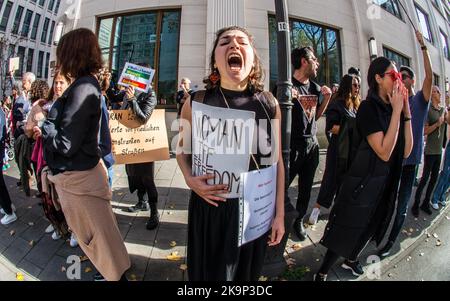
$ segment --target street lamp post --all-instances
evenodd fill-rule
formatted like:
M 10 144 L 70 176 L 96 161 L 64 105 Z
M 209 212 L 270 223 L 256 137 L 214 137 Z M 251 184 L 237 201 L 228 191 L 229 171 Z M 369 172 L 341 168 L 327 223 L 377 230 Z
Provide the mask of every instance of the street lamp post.
M 275 0 L 277 31 L 278 59 L 278 66 L 277 99 L 279 103 L 282 115 L 281 125 L 282 133 L 282 152 L 285 169 L 285 176 L 286 180 L 285 187 L 285 226 L 286 232 L 280 244 L 274 247 L 268 247 L 265 260 L 265 264 L 262 272 L 264 276 L 273 277 L 280 275 L 286 269 L 286 262 L 284 258 L 284 252 L 292 225 L 294 220 L 297 216 L 297 212 L 290 202 L 288 195 L 289 181 L 289 166 L 290 148 L 291 130 L 292 110 L 293 104 L 291 100 L 291 90 L 292 86 L 291 77 L 291 61 L 290 56 L 291 48 L 290 43 L 289 24 L 286 0 Z

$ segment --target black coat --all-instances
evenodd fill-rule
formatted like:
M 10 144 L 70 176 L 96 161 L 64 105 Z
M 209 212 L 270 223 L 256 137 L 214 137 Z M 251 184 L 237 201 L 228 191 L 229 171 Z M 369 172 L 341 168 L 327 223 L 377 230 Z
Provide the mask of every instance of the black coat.
M 150 118 L 157 104 L 157 100 L 156 95 L 153 90 L 150 90 L 149 93 L 142 93 L 135 97 L 135 96 L 128 100 L 128 105 L 125 107 L 131 109 L 139 122 L 142 125 L 146 124 Z M 153 181 L 153 171 L 154 173 L 153 161 L 148 163 L 132 164 L 126 164 L 126 172 L 129 177 L 151 177 L 151 179 L 146 179 L 142 181 L 144 182 Z M 140 186 L 132 184 L 129 178 L 130 190 L 135 186 Z
M 404 149 L 404 126 L 401 122 L 399 137 L 393 153 L 389 162 L 385 162 L 380 159 L 369 145 L 366 138 L 357 130 L 355 134 L 356 153 L 349 170 L 343 180 L 322 239 L 321 243 L 330 250 L 347 259 L 356 260 L 366 245 L 373 239 L 379 245 L 388 229 L 395 206 L 396 197 L 403 159 Z M 385 105 L 377 96 L 371 95 L 368 100 L 380 119 L 380 123 L 384 125 L 385 134 L 390 122 L 392 112 L 389 106 Z

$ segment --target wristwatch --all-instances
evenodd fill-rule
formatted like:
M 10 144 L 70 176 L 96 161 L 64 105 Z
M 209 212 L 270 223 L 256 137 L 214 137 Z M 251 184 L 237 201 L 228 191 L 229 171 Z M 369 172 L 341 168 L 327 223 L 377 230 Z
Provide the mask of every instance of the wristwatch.
M 424 46 L 421 46 L 421 49 L 424 51 L 428 50 L 426 45 L 422 45 Z
M 404 122 L 411 121 L 412 120 L 411 117 L 405 117 L 404 120 Z

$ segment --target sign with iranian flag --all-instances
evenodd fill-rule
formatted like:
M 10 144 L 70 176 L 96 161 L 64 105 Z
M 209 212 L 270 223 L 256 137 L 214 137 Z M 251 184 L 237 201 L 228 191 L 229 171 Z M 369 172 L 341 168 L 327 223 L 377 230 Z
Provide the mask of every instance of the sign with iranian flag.
M 126 63 L 119 81 L 118 84 L 126 87 L 131 86 L 135 87 L 135 89 L 143 92 L 148 93 L 155 71 L 153 69 L 129 63 Z

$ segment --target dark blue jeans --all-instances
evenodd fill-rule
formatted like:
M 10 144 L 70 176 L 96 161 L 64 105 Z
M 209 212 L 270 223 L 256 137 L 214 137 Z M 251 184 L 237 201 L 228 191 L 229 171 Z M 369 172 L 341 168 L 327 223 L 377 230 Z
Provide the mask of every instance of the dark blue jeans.
M 416 165 L 404 165 L 402 171 L 401 180 L 398 195 L 397 202 L 397 206 L 394 223 L 389 237 L 389 241 L 395 242 L 402 228 L 405 221 L 407 215 L 408 205 L 412 193 L 414 181 L 415 177 Z
M 439 171 L 441 163 L 442 155 L 425 155 L 425 161 L 423 174 L 415 195 L 415 201 L 414 206 L 418 207 L 420 204 L 423 190 L 429 181 L 428 186 L 426 192 L 425 198 L 421 204 L 427 206 L 431 199 L 431 195 L 434 189 L 439 175 Z

